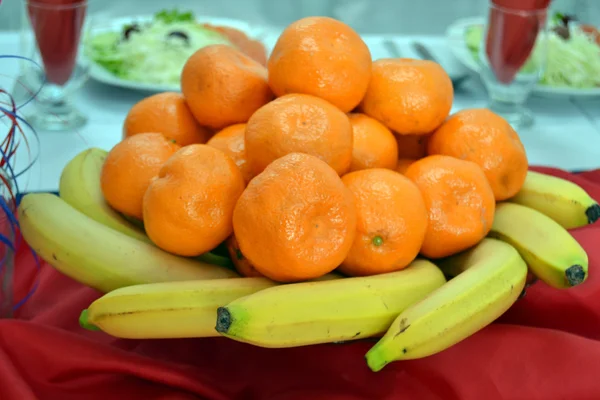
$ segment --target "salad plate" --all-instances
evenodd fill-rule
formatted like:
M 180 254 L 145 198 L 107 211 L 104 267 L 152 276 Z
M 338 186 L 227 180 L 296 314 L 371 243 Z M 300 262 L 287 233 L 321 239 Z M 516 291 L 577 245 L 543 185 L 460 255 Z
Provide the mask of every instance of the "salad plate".
M 446 29 L 446 39 L 451 52 L 464 66 L 475 72 L 479 72 L 480 67 L 477 58 L 477 54 L 480 42 L 481 35 L 473 35 L 473 30 L 483 26 L 485 23 L 485 17 L 474 17 L 457 20 Z M 587 97 L 600 96 L 600 87 L 591 87 L 587 88 L 571 87 L 558 84 L 554 85 L 548 82 L 540 82 L 534 87 L 533 94 L 540 96 L 549 97 L 565 96 L 568 97 Z M 575 54 L 584 59 L 589 58 L 584 54 Z M 575 53 L 580 50 L 575 48 L 569 50 Z M 596 77 L 600 71 L 595 71 Z M 549 42 L 549 47 L 553 44 Z
M 156 20 L 156 15 L 140 15 L 142 16 L 114 18 L 103 24 L 95 25 L 85 43 L 85 54 L 90 64 L 90 78 L 105 84 L 134 90 L 154 92 L 174 91 L 179 92 L 180 88 L 178 78 L 183 64 L 189 55 L 199 48 L 211 44 L 228 44 L 227 40 L 218 34 L 202 32 L 201 24 L 207 24 L 219 27 L 234 28 L 246 34 L 249 39 L 258 40 L 267 36 L 267 31 L 239 20 L 213 17 L 195 18 L 191 22 L 197 23 L 199 32 L 194 32 L 194 27 L 189 24 L 182 28 L 181 24 L 173 23 L 173 31 L 168 34 L 174 37 L 175 42 L 163 43 L 155 37 L 143 38 L 144 28 L 140 31 L 135 48 L 129 55 L 126 47 L 115 50 L 115 35 L 121 36 L 132 27 L 152 27 Z M 173 49 L 178 45 L 177 40 L 183 37 L 172 33 L 179 33 L 184 29 L 185 41 L 189 36 L 194 43 L 195 48 L 189 48 L 179 53 L 173 53 Z M 170 52 L 167 57 L 159 51 L 166 51 L 162 46 L 168 47 Z M 169 74 L 169 79 L 156 75 L 162 72 Z M 141 59 L 140 63 L 129 61 Z M 162 24 L 162 30 L 169 24 Z M 127 71 L 127 62 L 130 67 Z M 156 31 L 151 34 L 156 36 Z M 154 71 L 153 76 L 149 71 Z

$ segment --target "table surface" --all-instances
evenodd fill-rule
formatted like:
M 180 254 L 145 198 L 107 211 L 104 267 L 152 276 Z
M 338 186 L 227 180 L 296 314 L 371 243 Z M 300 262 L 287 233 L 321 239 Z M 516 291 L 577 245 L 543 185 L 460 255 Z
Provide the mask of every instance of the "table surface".
M 79 152 L 89 147 L 98 147 L 108 150 L 121 139 L 122 123 L 130 107 L 149 93 L 109 86 L 90 80 L 74 96 L 75 103 L 89 118 L 88 124 L 79 131 L 63 132 L 38 132 L 41 150 L 37 164 L 19 181 L 20 191 L 57 190 L 61 171 L 65 164 Z M 535 125 L 519 133 L 528 153 L 530 164 L 556 167 L 568 170 L 584 170 L 600 168 L 600 98 L 583 99 L 567 98 L 545 98 L 533 96 L 527 104 L 535 114 Z M 418 40 L 428 45 L 444 67 L 450 71 L 464 70 L 450 54 L 443 37 L 392 37 L 399 45 L 402 56 L 416 57 L 410 46 L 411 41 Z M 474 76 L 467 84 L 456 92 L 453 110 L 486 106 L 486 93 L 478 78 Z M 12 60 L 0 59 L 0 88 L 18 76 L 18 63 Z M 0 54 L 18 54 L 18 34 L 13 32 L 0 33 Z M 391 56 L 383 44 L 384 36 L 365 36 L 365 40 L 371 49 L 374 59 Z M 278 32 L 273 31 L 264 40 L 268 49 L 275 43 Z M 3 87 L 9 91 L 13 87 Z

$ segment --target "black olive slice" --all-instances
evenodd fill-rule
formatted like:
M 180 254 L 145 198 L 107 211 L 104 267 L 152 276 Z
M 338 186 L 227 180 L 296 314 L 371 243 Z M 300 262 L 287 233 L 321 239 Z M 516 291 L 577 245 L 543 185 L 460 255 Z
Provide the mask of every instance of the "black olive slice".
M 128 40 L 131 33 L 136 32 L 140 32 L 141 30 L 138 24 L 134 23 L 133 24 L 125 26 L 123 32 L 123 40 Z
M 183 40 L 188 46 L 189 44 L 189 37 L 185 32 L 177 31 L 172 31 L 166 36 L 169 38 L 173 37 L 174 38 L 179 38 Z

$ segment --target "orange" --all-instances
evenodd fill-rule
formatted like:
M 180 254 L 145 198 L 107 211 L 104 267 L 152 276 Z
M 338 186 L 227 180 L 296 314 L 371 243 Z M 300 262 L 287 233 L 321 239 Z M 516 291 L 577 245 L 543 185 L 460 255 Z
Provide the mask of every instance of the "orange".
M 352 159 L 350 171 L 354 171 L 371 168 L 384 168 L 395 169 L 398 157 L 397 144 L 394 136 L 390 130 L 378 121 L 361 113 L 349 114 L 349 118 L 353 129 L 353 144 Z
M 332 271 L 346 258 L 354 238 L 356 226 L 356 210 L 351 192 L 345 187 L 335 170 L 318 158 L 307 154 L 291 153 L 274 161 L 260 174 L 251 180 L 236 205 L 233 217 L 234 232 L 242 253 L 260 273 L 273 280 L 282 282 L 302 281 L 319 277 Z
M 141 100 L 132 107 L 126 117 L 123 127 L 123 138 L 140 133 L 155 132 L 161 133 L 181 146 L 185 146 L 196 143 L 205 143 L 212 133 L 206 128 L 198 124 L 181 94 L 172 92 L 166 92 L 150 96 Z
M 272 162 L 278 158 L 290 153 L 297 152 L 305 153 L 318 157 L 328 164 L 340 175 L 348 171 L 352 160 L 353 136 L 352 127 L 348 116 L 330 103 L 318 97 L 302 94 L 290 94 L 279 98 L 260 108 L 249 120 L 246 129 L 245 139 L 247 156 L 252 172 L 256 175 L 262 171 Z
M 203 24 L 204 27 L 215 31 L 223 35 L 239 50 L 262 65 L 266 65 L 267 59 L 266 50 L 263 44 L 259 41 L 250 39 L 245 33 L 236 28 L 221 26 L 215 26 L 208 24 Z
M 429 60 L 400 59 L 380 59 L 373 63 L 371 80 L 367 91 L 361 104 L 362 111 L 368 115 L 380 121 L 398 134 L 415 134 L 422 135 L 430 133 L 440 125 L 448 115 L 451 109 L 453 98 L 453 89 L 451 81 L 444 69 L 436 63 Z
M 407 158 L 402 158 L 398 160 L 397 165 L 395 170 L 399 173 L 404 174 L 406 171 L 417 159 Z
M 313 95 L 327 100 L 345 112 L 350 112 L 358 105 L 366 92 L 370 77 L 372 60 L 369 49 L 358 33 L 342 22 L 328 17 L 307 17 L 290 24 L 279 37 L 268 60 L 269 82 L 274 93 L 279 96 L 291 93 L 301 93 Z
M 253 176 L 248 165 L 245 148 L 245 132 L 246 124 L 235 124 L 223 129 L 214 135 L 206 144 L 222 151 L 229 155 L 234 161 L 240 170 L 245 182 L 248 183 Z
M 423 243 L 428 223 L 428 215 L 423 198 L 418 188 L 411 180 L 392 170 L 376 168 L 349 173 L 341 179 L 353 194 L 357 210 L 356 235 L 349 253 L 339 268 L 341 272 L 353 276 L 361 276 L 379 274 L 403 269 L 415 259 L 419 252 Z
M 267 83 L 267 71 L 265 67 L 233 47 L 226 45 L 210 45 L 202 48 L 192 55 L 185 64 L 181 77 L 181 88 L 188 105 L 196 119 L 201 124 L 217 130 L 234 124 L 247 122 L 250 116 L 259 108 L 270 101 L 274 97 Z
M 493 190 L 497 201 L 505 200 L 517 194 L 525 180 L 528 168 L 528 161 L 524 147 L 515 131 L 505 119 L 487 109 L 469 109 L 460 111 L 453 115 L 433 133 L 428 142 L 428 154 L 442 154 L 475 162 L 482 168 Z
M 240 249 L 235 235 L 231 235 L 227 240 L 226 244 L 231 259 L 234 265 L 236 270 L 241 276 L 246 277 L 265 277 L 261 273 L 257 271 L 254 267 L 242 253 Z
M 449 256 L 475 245 L 487 235 L 492 226 L 495 209 L 495 201 L 493 192 L 482 170 L 476 163 L 447 156 L 439 155 L 424 157 L 412 164 L 405 173 L 420 189 L 428 211 L 429 221 L 421 252 L 425 256 L 431 258 L 439 258 Z
M 398 152 L 398 158 L 408 158 L 419 159 L 425 157 L 427 154 L 427 142 L 430 135 L 400 135 L 396 134 L 395 137 L 397 142 Z
M 142 203 L 144 194 L 152 179 L 156 176 L 163 165 L 180 147 L 160 133 L 143 133 L 126 138 L 111 149 L 106 158 L 101 171 L 101 189 L 107 203 L 116 210 L 130 217 L 142 219 Z
M 235 204 L 244 189 L 244 183 L 241 173 L 231 158 L 222 151 L 206 145 L 198 144 L 182 148 L 169 159 L 160 170 L 158 177 L 149 186 L 143 199 L 143 209 L 144 225 L 149 238 L 159 247 L 169 252 L 184 256 L 197 256 L 214 248 L 226 239 L 232 232 L 232 215 Z

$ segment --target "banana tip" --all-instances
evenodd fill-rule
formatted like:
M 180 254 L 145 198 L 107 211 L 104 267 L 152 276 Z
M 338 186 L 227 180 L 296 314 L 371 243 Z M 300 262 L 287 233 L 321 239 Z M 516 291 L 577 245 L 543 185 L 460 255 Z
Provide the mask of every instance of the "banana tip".
M 595 223 L 599 218 L 600 220 L 600 205 L 596 203 L 586 209 L 586 214 L 588 221 L 588 223 L 591 224 Z
M 581 265 L 574 265 L 566 269 L 565 273 L 565 277 L 570 287 L 571 286 L 575 286 L 580 284 L 584 282 L 586 278 L 586 273 L 584 269 Z
M 79 319 L 79 323 L 81 327 L 87 330 L 94 331 L 99 331 L 100 329 L 94 325 L 88 322 L 88 310 L 84 309 L 81 314 Z
M 375 346 L 370 350 L 369 350 L 365 356 L 366 361 L 368 366 L 373 372 L 377 372 L 381 370 L 389 363 L 379 350 L 377 346 Z
M 222 333 L 227 333 L 232 323 L 232 317 L 230 311 L 225 307 L 219 307 L 217 310 L 217 322 L 215 328 L 217 332 Z

